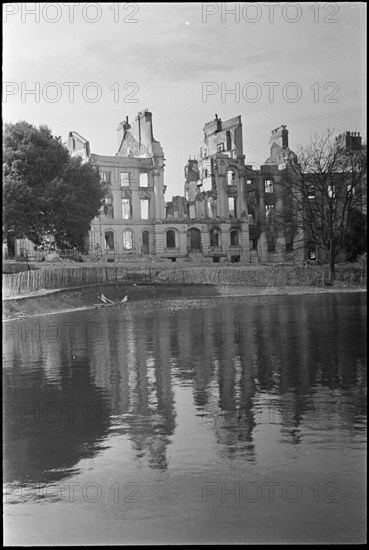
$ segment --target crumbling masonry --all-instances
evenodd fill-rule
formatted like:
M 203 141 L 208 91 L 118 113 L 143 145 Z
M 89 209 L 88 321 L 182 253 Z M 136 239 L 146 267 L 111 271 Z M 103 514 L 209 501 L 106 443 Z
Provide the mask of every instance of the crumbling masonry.
M 165 202 L 164 167 L 164 154 L 160 143 L 154 139 L 151 113 L 146 110 L 139 113 L 133 123 L 126 121 L 120 123 L 117 130 L 118 150 L 115 156 L 90 155 L 89 142 L 74 132 L 70 132 L 67 145 L 72 154 L 94 159 L 100 167 L 102 178 L 109 188 L 99 217 L 93 220 L 90 235 L 90 250 L 112 261 L 137 253 L 153 255 L 174 260 L 187 258 L 204 262 L 237 262 L 250 264 L 302 259 L 302 250 L 295 245 L 301 236 L 276 229 L 273 224 L 273 216 L 283 205 L 282 188 L 285 164 L 297 161 L 296 156 L 288 147 L 288 128 L 282 126 L 272 131 L 270 142 L 270 155 L 263 166 L 256 168 L 246 163 L 243 151 L 241 115 L 224 122 L 217 116 L 203 127 L 204 138 L 198 159 L 190 159 L 185 167 L 184 197 L 176 196 L 169 202 Z

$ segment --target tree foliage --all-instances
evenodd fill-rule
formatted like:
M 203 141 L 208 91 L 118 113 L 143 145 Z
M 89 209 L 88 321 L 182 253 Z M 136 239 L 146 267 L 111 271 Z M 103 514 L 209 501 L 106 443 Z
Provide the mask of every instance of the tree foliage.
M 344 246 L 346 260 L 350 262 L 355 262 L 358 256 L 367 251 L 367 216 L 359 210 L 353 209 L 350 213 L 348 226 L 348 230 L 346 234 Z
M 10 230 L 16 238 L 26 237 L 37 244 L 43 243 L 47 235 L 56 246 L 63 249 L 73 247 L 83 251 L 92 220 L 99 212 L 105 192 L 101 184 L 98 167 L 90 162 L 83 164 L 80 158 L 72 158 L 59 137 L 55 137 L 47 126 L 42 125 L 38 128 L 24 121 L 14 124 L 5 124 L 4 139 L 3 175 L 4 179 L 3 198 L 4 205 L 3 218 L 5 234 Z
M 301 150 L 298 156 L 298 163 L 288 165 L 286 168 L 284 208 L 278 221 L 283 224 L 290 223 L 303 230 L 305 246 L 307 241 L 313 242 L 327 254 L 329 260 L 331 280 L 333 281 L 336 261 L 339 254 L 344 251 L 348 244 L 348 236 L 352 230 L 353 211 L 361 211 L 366 202 L 366 156 L 363 150 L 348 150 L 332 139 L 332 135 L 329 130 L 327 135 L 322 137 L 317 136 L 312 139 L 309 146 Z

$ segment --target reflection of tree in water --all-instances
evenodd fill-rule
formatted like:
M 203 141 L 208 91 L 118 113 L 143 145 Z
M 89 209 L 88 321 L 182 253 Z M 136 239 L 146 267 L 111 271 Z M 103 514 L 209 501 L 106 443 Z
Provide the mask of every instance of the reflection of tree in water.
M 340 421 L 349 420 L 350 413 L 354 417 L 361 403 L 354 396 L 364 394 L 359 389 L 361 357 L 363 353 L 363 335 L 365 331 L 359 329 L 363 318 L 354 314 L 358 306 L 355 302 L 359 297 L 350 297 L 355 324 L 346 323 L 343 307 L 346 299 L 343 295 L 330 295 L 318 300 L 317 296 L 305 296 L 303 301 L 295 297 L 285 298 L 284 303 L 276 304 L 272 307 L 258 309 L 255 313 L 256 324 L 260 329 L 256 341 L 259 390 L 265 391 L 274 396 L 273 403 L 274 414 L 278 414 L 281 425 L 282 442 L 288 442 L 295 445 L 301 442 L 301 424 L 305 421 L 313 420 L 316 426 L 322 427 L 332 420 L 327 413 L 337 407 L 342 398 L 349 406 L 340 409 Z M 328 395 L 324 388 L 331 390 Z
M 6 369 L 3 379 L 4 393 L 4 401 L 15 405 L 16 409 L 7 410 L 17 412 L 4 423 L 4 439 L 6 443 L 4 451 L 4 481 L 8 483 L 16 482 L 23 483 L 47 483 L 60 481 L 75 472 L 75 467 L 81 459 L 94 457 L 104 446 L 104 441 L 108 434 L 110 408 L 105 394 L 91 382 L 89 371 L 89 364 L 84 356 L 75 361 L 65 354 L 60 360 L 61 368 L 58 386 L 45 380 L 43 365 L 32 371 L 32 380 L 25 365 L 13 367 L 19 374 L 13 378 Z

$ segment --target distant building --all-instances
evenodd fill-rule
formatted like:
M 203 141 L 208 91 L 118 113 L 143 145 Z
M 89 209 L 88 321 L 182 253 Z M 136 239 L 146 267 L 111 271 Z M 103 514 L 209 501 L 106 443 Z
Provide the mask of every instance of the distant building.
M 236 117 L 224 122 L 216 115 L 214 120 L 206 124 L 203 129 L 204 138 L 198 159 L 189 160 L 185 168 L 185 197 L 175 197 L 167 206 L 167 224 L 170 219 L 176 227 L 186 222 L 185 230 L 187 234 L 186 246 L 181 249 L 182 254 L 201 254 L 205 260 L 215 262 L 227 260 L 231 262 L 249 262 L 249 227 L 245 181 L 245 170 L 242 140 L 242 131 L 241 116 Z
M 88 141 L 81 136 L 75 131 L 70 131 L 68 137 L 68 139 L 65 145 L 68 147 L 69 152 L 72 157 L 80 157 L 84 163 L 89 159 L 90 155 L 90 145 Z
M 151 254 L 174 260 L 191 256 L 206 262 L 220 263 L 225 261 L 247 263 L 271 262 L 297 258 L 298 254 L 294 249 L 292 234 L 278 233 L 273 224 L 273 212 L 282 206 L 279 193 L 286 163 L 296 162 L 296 155 L 288 148 L 288 131 L 284 125 L 272 131 L 270 156 L 259 171 L 246 164 L 243 149 L 241 115 L 223 122 L 216 114 L 214 120 L 206 123 L 203 129 L 204 137 L 198 158 L 189 160 L 185 167 L 184 196 L 174 196 L 171 201 L 165 202 L 164 169 L 164 154 L 159 142 L 154 139 L 151 113 L 146 110 L 138 114 L 134 122 L 130 124 L 127 119 L 118 126 L 118 153 L 114 156 L 89 155 L 100 167 L 102 179 L 109 187 L 104 206 L 98 218 L 93 220 L 90 236 L 90 249 L 99 252 L 105 257 L 115 259 L 134 253 Z M 70 132 L 68 146 L 72 154 L 81 153 L 85 159 L 89 146 L 88 141 L 75 132 Z
M 92 250 L 100 251 L 107 257 L 123 256 L 134 253 L 154 254 L 163 252 L 164 239 L 162 222 L 165 218 L 164 179 L 164 154 L 159 142 L 154 139 L 151 113 L 146 110 L 139 113 L 131 125 L 127 120 L 120 123 L 117 130 L 118 150 L 115 156 L 90 155 L 92 159 L 99 165 L 102 179 L 108 187 L 105 203 L 99 217 L 93 220 L 90 235 L 90 245 Z
M 123 121 L 117 127 L 117 154 L 110 156 L 91 154 L 89 142 L 74 130 L 69 133 L 66 145 L 72 156 L 80 156 L 85 163 L 90 159 L 98 165 L 107 190 L 103 205 L 99 214 L 92 222 L 89 238 L 90 251 L 112 261 L 138 254 L 152 255 L 173 260 L 188 258 L 215 263 L 225 262 L 252 264 L 286 261 L 301 261 L 311 256 L 312 243 L 302 247 L 306 235 L 292 226 L 275 223 L 278 214 L 286 208 L 287 168 L 298 164 L 297 156 L 289 147 L 289 134 L 285 124 L 271 131 L 270 153 L 264 164 L 257 168 L 246 163 L 243 148 L 241 115 L 223 122 L 216 114 L 213 120 L 205 124 L 203 141 L 198 158 L 189 159 L 184 169 L 184 196 L 175 196 L 169 201 L 165 201 L 164 169 L 165 161 L 163 149 L 153 134 L 152 112 L 145 110 L 138 113 L 133 122 Z M 336 138 L 337 146 L 353 150 L 364 150 L 359 133 L 346 132 Z M 10 247 L 15 255 L 19 255 L 20 245 L 12 242 Z M 361 207 L 366 213 L 366 205 Z

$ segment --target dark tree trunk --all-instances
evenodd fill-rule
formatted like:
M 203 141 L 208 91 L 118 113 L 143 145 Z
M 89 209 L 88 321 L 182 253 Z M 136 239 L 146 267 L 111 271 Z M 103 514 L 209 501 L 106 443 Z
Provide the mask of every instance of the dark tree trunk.
M 332 285 L 335 279 L 335 257 L 332 250 L 330 250 L 329 259 L 329 272 L 330 282 Z

